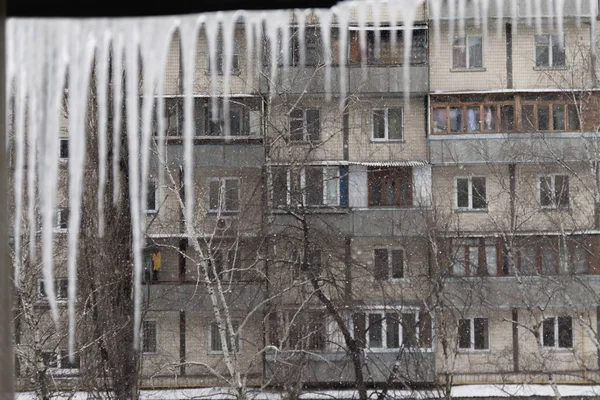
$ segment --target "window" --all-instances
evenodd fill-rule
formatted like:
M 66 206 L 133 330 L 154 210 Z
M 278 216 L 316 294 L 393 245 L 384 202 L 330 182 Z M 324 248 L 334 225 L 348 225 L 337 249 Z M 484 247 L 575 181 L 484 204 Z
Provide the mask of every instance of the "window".
M 238 212 L 240 200 L 239 198 L 240 180 L 237 178 L 211 178 L 209 181 L 209 212 Z
M 229 132 L 227 137 L 233 138 L 240 137 L 260 137 L 262 130 L 262 119 L 261 115 L 262 101 L 259 97 L 232 97 L 228 99 L 229 113 L 227 119 L 224 110 L 225 102 L 223 98 L 216 98 L 216 113 L 213 113 L 212 102 L 211 98 L 194 98 L 195 133 L 196 137 L 215 138 L 226 136 L 226 128 L 228 123 Z M 181 135 L 183 131 L 183 117 L 182 112 L 183 102 L 179 99 L 172 99 L 171 109 L 167 109 L 169 116 L 167 130 L 167 135 Z
M 148 180 L 147 185 L 146 213 L 152 213 L 157 211 L 157 187 L 156 182 L 152 180 Z
M 143 256 L 144 274 L 146 284 L 147 283 L 154 282 L 159 280 L 159 274 L 161 269 L 162 263 L 162 259 L 160 250 L 154 250 L 152 251 L 146 251 Z
M 293 271 L 292 275 L 294 280 L 300 279 L 302 272 L 311 272 L 311 274 L 317 276 L 321 273 L 323 266 L 322 254 L 322 250 L 314 248 L 309 250 L 308 257 L 307 255 L 306 260 L 296 251 L 294 251 L 291 258 L 294 260 L 293 265 Z
M 467 178 L 456 178 L 455 184 L 456 198 L 456 208 L 462 210 L 482 210 L 487 209 L 486 192 L 486 181 L 485 177 L 469 177 Z
M 563 36 L 556 34 L 544 34 L 542 35 L 535 35 L 535 47 L 536 67 L 564 67 L 566 64 L 566 59 L 564 41 L 564 34 Z
M 489 350 L 489 325 L 488 318 L 470 318 L 468 319 L 460 319 L 458 323 L 458 348 L 466 350 Z
M 399 168 L 369 169 L 368 173 L 369 185 L 369 206 L 387 206 L 408 207 L 412 206 L 412 167 L 397 167 Z
M 453 39 L 452 49 L 453 53 L 452 66 L 455 69 L 470 69 L 481 68 L 483 67 L 482 58 L 482 36 L 469 36 L 463 37 L 455 36 Z
M 347 199 L 342 189 L 342 185 L 346 186 L 347 178 L 347 173 L 340 167 L 308 166 L 296 169 L 282 166 L 280 167 L 272 167 L 273 203 L 274 207 L 283 207 L 289 205 L 302 205 L 310 207 L 334 207 L 347 205 Z
M 290 139 L 294 142 L 316 142 L 320 140 L 320 110 L 317 108 L 309 108 L 305 109 L 293 109 L 289 115 L 289 119 Z
M 407 348 L 431 348 L 431 319 L 429 314 L 412 312 L 370 312 L 360 313 L 353 314 L 354 336 L 361 346 L 365 346 L 371 349 L 397 349 L 402 347 Z
M 42 359 L 45 367 L 51 370 L 52 373 L 78 373 L 80 366 L 80 357 L 78 353 L 75 354 L 73 362 L 70 361 L 68 351 L 64 349 L 58 349 L 55 351 L 42 351 Z M 64 370 L 62 371 L 55 371 L 57 370 Z
M 167 136 L 181 136 L 183 132 L 183 98 L 166 98 L 164 106 L 166 127 L 165 130 Z M 158 125 L 156 127 L 158 130 Z
M 234 247 L 229 249 L 215 249 L 211 251 L 207 260 L 207 265 L 209 277 L 210 280 L 215 280 L 215 272 L 221 281 L 238 281 L 241 279 L 240 258 L 240 251 Z
M 69 156 L 69 140 L 67 139 L 60 139 L 60 144 L 59 157 L 62 159 L 67 159 Z
M 402 65 L 404 62 L 404 32 L 401 30 L 394 31 L 385 27 L 381 27 L 378 31 L 372 30 L 366 30 L 367 52 L 367 57 L 366 61 L 367 65 Z M 411 65 L 421 65 L 427 63 L 427 30 L 417 28 L 412 31 L 412 38 L 410 58 L 409 60 Z M 358 31 L 350 31 L 350 47 L 349 64 L 359 64 L 361 61 L 361 53 L 359 36 Z M 377 41 L 376 37 L 379 33 L 379 45 L 375 45 Z M 393 43 L 395 38 L 395 49 Z
M 393 109 L 387 108 L 382 109 L 374 109 L 372 113 L 373 120 L 372 135 L 373 140 L 403 140 L 403 112 L 402 108 Z
M 567 208 L 570 206 L 569 181 L 569 177 L 566 175 L 548 175 L 548 176 L 539 176 L 539 197 L 540 205 L 544 208 Z
M 497 276 L 498 258 L 498 250 L 496 240 L 492 239 L 478 238 L 480 239 L 458 239 L 453 241 L 451 249 L 452 275 L 457 276 L 481 276 L 485 275 L 492 276 Z
M 151 320 L 146 320 L 142 322 L 142 349 L 143 353 L 157 353 L 157 321 Z
M 544 318 L 542 325 L 542 341 L 543 347 L 552 348 L 563 348 L 567 349 L 573 347 L 573 339 L 572 318 L 568 316 L 562 316 L 558 317 Z
M 571 254 L 571 262 L 574 274 L 584 274 L 588 272 L 589 261 L 588 260 L 588 254 L 590 253 L 584 240 L 583 243 L 579 241 L 578 242 L 572 241 L 571 246 L 572 251 Z
M 55 216 L 54 227 L 55 231 L 65 231 L 68 229 L 69 213 L 69 208 L 65 207 L 61 207 L 56 210 Z
M 241 345 L 240 347 L 241 339 L 240 341 L 239 322 L 237 321 L 232 321 L 231 327 L 227 326 L 225 330 L 226 341 L 227 345 L 227 351 L 230 352 L 235 351 L 236 353 L 240 352 Z M 222 353 L 224 350 L 221 339 L 221 336 L 219 328 L 219 324 L 217 322 L 213 322 L 210 326 L 210 333 L 209 337 L 210 341 L 210 351 L 213 353 Z M 233 336 L 235 345 L 235 349 L 233 348 L 232 341 L 232 336 Z
M 269 338 L 270 344 L 286 349 L 293 350 L 299 350 L 320 351 L 325 350 L 326 346 L 327 332 L 327 320 L 324 313 L 316 311 L 291 312 L 273 313 L 269 315 Z
M 374 276 L 375 280 L 399 279 L 404 277 L 404 251 L 401 249 L 374 249 Z
M 55 279 L 54 282 L 55 295 L 57 300 L 66 300 L 68 297 L 68 279 Z M 45 299 L 47 298 L 47 294 L 45 288 L 45 283 L 42 279 L 38 283 L 38 294 L 40 298 Z

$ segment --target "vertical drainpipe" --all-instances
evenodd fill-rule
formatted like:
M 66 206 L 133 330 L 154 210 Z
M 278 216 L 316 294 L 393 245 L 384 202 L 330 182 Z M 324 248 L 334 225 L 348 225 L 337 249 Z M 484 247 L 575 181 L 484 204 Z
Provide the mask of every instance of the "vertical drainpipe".
M 506 43 L 506 69 L 507 77 L 506 75 L 507 85 L 508 90 L 513 88 L 513 78 L 512 55 L 512 26 L 509 22 L 505 25 Z
M 10 281 L 10 270 L 8 247 L 8 162 L 6 148 L 7 141 L 5 112 L 6 108 L 5 93 L 6 86 L 5 77 L 5 34 L 6 12 L 6 1 L 0 0 L 0 118 L 0 228 L 0 345 L 0 400 L 14 399 L 13 363 L 12 324 L 11 299 L 12 289 Z
M 345 293 L 344 293 L 346 302 L 351 301 L 352 283 L 352 274 L 351 270 L 352 258 L 352 233 L 351 233 L 346 235 L 344 242 L 345 250 L 344 258 L 345 266 Z M 349 161 L 349 137 L 350 131 L 349 122 L 349 101 L 346 93 L 344 101 L 342 134 L 343 132 L 343 161 Z M 346 77 L 342 77 L 342 79 L 346 79 L 346 87 L 349 91 L 350 85 L 349 72 L 349 64 L 346 67 Z M 348 175 L 346 189 L 348 192 L 346 195 L 349 209 L 349 177 Z M 348 35 L 347 49 L 349 50 L 350 46 L 350 35 Z M 352 214 L 348 213 L 349 218 L 353 218 Z M 353 232 L 353 228 L 354 224 L 351 224 L 352 228 L 351 232 Z M 349 176 L 349 167 L 346 170 Z

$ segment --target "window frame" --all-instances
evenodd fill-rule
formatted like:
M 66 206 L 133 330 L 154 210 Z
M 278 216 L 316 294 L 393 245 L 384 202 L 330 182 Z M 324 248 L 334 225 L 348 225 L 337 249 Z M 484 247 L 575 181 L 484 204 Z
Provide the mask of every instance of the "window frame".
M 561 351 L 571 351 L 574 347 L 574 331 L 573 320 L 572 316 L 566 315 L 552 315 L 548 316 L 545 316 L 542 320 L 539 328 L 541 344 L 542 348 L 546 350 Z M 570 327 L 571 331 L 570 335 L 571 339 L 571 343 L 570 347 L 560 346 L 560 328 L 559 319 L 561 318 L 568 318 L 570 321 Z M 551 346 L 545 344 L 544 339 L 544 323 L 549 319 L 553 319 L 553 338 L 554 344 Z
M 458 71 L 467 70 L 484 70 L 484 50 L 483 35 L 472 34 L 468 34 L 463 36 L 455 35 L 452 40 L 452 70 L 460 70 Z M 471 66 L 469 39 L 472 38 L 478 38 L 480 42 L 481 50 L 481 57 L 480 62 L 481 66 Z M 455 48 L 461 48 L 461 46 L 465 48 L 464 52 L 465 56 L 465 67 L 454 65 L 454 56 Z M 464 45 L 456 45 L 454 40 L 464 38 Z
M 226 215 L 229 214 L 238 214 L 241 210 L 241 177 L 210 177 L 207 181 L 207 213 L 212 214 Z M 222 206 L 227 207 L 226 181 L 237 181 L 237 209 L 233 209 L 223 208 Z M 220 182 L 219 198 L 217 202 L 217 208 L 211 208 L 212 200 L 211 183 L 214 182 Z M 221 201 L 221 197 L 223 197 L 223 201 Z
M 54 356 L 55 367 L 49 365 L 45 365 L 47 373 L 54 375 L 79 375 L 81 368 L 81 360 L 80 355 L 77 351 L 76 356 L 76 361 L 77 367 L 70 368 L 63 365 L 63 360 L 66 356 L 68 359 L 68 350 L 63 348 L 57 348 L 53 350 L 42 350 L 42 358 L 44 359 L 50 355 Z
M 565 33 L 562 33 L 562 46 L 560 46 L 560 38 L 558 39 L 559 43 L 555 44 L 562 48 L 562 52 L 563 56 L 564 64 L 554 65 L 554 39 L 556 36 L 557 38 L 561 35 L 558 33 L 544 33 L 542 34 L 534 34 L 534 48 L 535 64 L 535 68 L 540 69 L 560 69 L 567 68 L 566 40 L 566 37 Z M 538 65 L 538 47 L 544 47 L 547 46 L 548 54 L 548 65 Z M 548 37 L 548 44 L 544 46 L 545 45 L 537 45 L 538 37 Z
M 148 179 L 147 184 L 147 194 L 145 212 L 147 214 L 156 214 L 158 211 L 158 198 L 159 200 L 158 190 L 159 190 L 157 182 L 153 179 Z M 150 199 L 151 194 L 153 196 L 154 200 L 154 208 L 152 209 L 148 208 L 148 202 Z M 149 189 L 154 188 L 154 191 Z
M 415 207 L 414 202 L 414 194 L 413 167 L 407 166 L 403 167 L 368 168 L 367 172 L 368 190 L 368 208 L 411 208 Z M 394 204 L 386 204 L 385 187 L 385 181 L 392 180 L 396 186 L 394 190 Z M 373 203 L 373 193 L 374 189 L 373 185 L 379 181 L 380 192 L 379 190 L 380 200 L 380 204 Z M 402 190 L 403 184 L 408 184 L 409 191 L 407 195 L 403 196 Z M 406 198 L 406 202 L 402 203 L 404 198 Z
M 214 53 L 216 58 L 215 62 L 217 75 L 225 75 L 224 43 L 222 32 L 218 31 L 217 37 L 215 43 L 216 48 Z M 234 29 L 233 36 L 232 61 L 230 75 L 239 75 L 240 71 L 240 55 L 239 42 L 235 31 Z M 207 72 L 211 73 L 211 65 L 210 54 L 207 57 Z
M 341 201 L 341 180 L 342 176 L 339 165 L 307 165 L 295 170 L 288 165 L 273 165 L 270 170 L 271 184 L 273 186 L 273 169 L 284 169 L 286 177 L 286 200 L 284 205 L 280 204 L 275 205 L 275 193 L 274 186 L 270 198 L 274 209 L 280 209 L 288 207 L 297 207 L 302 205 L 307 208 L 321 209 L 328 208 L 339 208 Z M 323 204 L 307 204 L 306 179 L 306 168 L 322 168 L 323 182 L 322 180 Z M 292 188 L 292 172 L 299 172 L 300 189 L 302 198 L 302 204 L 297 203 L 293 197 Z M 328 182 L 334 182 L 336 189 L 336 200 L 333 204 L 329 202 L 327 187 Z M 328 170 L 334 174 L 333 179 L 325 179 L 328 175 Z
M 489 211 L 489 203 L 487 200 L 487 179 L 485 176 L 475 175 L 470 176 L 456 176 L 454 179 L 454 205 L 456 211 L 465 212 L 485 212 Z M 483 199 L 485 202 L 485 207 L 481 208 L 474 208 L 473 205 L 474 201 L 473 184 L 473 179 L 480 179 L 484 179 L 485 189 L 485 198 Z M 468 191 L 467 195 L 468 201 L 468 205 L 464 207 L 459 206 L 458 197 L 459 194 L 458 183 L 459 180 L 468 180 Z
M 207 350 L 209 355 L 223 355 L 224 353 L 217 321 L 211 321 L 208 325 L 207 329 L 208 333 L 207 335 L 208 341 Z M 236 319 L 231 321 L 232 326 L 232 330 L 237 331 L 237 343 L 235 351 L 231 351 L 234 349 L 228 349 L 230 354 L 242 354 L 242 336 L 241 334 L 242 330 L 239 326 L 240 321 Z M 213 347 L 213 329 L 215 326 L 218 333 L 219 331 L 218 339 L 221 346 L 221 350 L 215 350 Z M 227 327 L 227 334 L 229 339 L 229 327 Z M 233 342 L 230 347 L 234 348 Z M 226 321 L 223 322 L 228 325 Z
M 501 257 L 498 240 L 497 238 L 488 238 L 482 237 L 480 238 L 467 238 L 453 239 L 450 245 L 451 255 L 450 253 L 451 267 L 450 274 L 454 277 L 464 278 L 475 277 L 491 277 L 500 276 L 499 269 L 501 266 Z M 457 274 L 455 270 L 457 249 L 464 250 L 464 274 Z M 493 249 L 496 263 L 493 274 L 490 274 L 490 266 L 488 263 L 488 249 Z M 470 253 L 473 248 L 477 248 L 477 263 L 476 267 L 472 267 L 472 258 Z M 482 260 L 486 264 L 481 264 Z
M 324 310 L 314 309 L 306 309 L 308 310 L 294 311 L 284 310 L 277 312 L 271 313 L 268 320 L 269 330 L 268 340 L 270 344 L 280 347 L 288 351 L 305 352 L 316 353 L 328 351 L 328 336 L 330 335 L 327 314 Z M 311 339 L 315 333 L 323 336 L 311 344 Z M 312 347 L 314 343 L 320 344 L 318 347 Z M 320 325 L 314 329 L 315 325 Z
M 570 178 L 568 174 L 556 173 L 558 174 L 538 174 L 537 179 L 537 199 L 539 203 L 541 208 L 545 210 L 560 210 L 567 211 L 571 210 L 572 199 L 571 198 L 571 191 Z M 558 204 L 556 196 L 556 177 L 559 177 L 566 178 L 567 185 L 566 186 L 568 190 L 566 194 L 567 204 L 565 205 Z M 547 205 L 542 205 L 542 179 L 550 177 L 551 187 L 551 204 Z
M 54 222 L 53 231 L 57 233 L 63 233 L 68 232 L 70 208 L 68 207 L 58 207 L 55 212 L 54 217 Z M 66 218 L 63 224 L 63 217 Z M 65 215 L 66 212 L 66 217 Z
M 458 352 L 463 353 L 482 353 L 491 352 L 492 345 L 491 341 L 491 337 L 490 318 L 482 316 L 472 316 L 474 317 L 460 318 L 458 319 L 457 328 L 457 334 L 456 347 Z M 475 319 L 483 320 L 487 320 L 487 348 L 477 349 L 475 347 Z M 470 347 L 460 347 L 461 338 L 460 337 L 460 321 L 468 319 L 470 326 Z
M 291 144 L 314 143 L 320 143 L 322 130 L 321 125 L 321 107 L 295 107 L 289 111 L 287 118 L 287 124 L 289 135 L 289 141 Z M 309 133 L 308 126 L 309 128 L 308 113 L 311 111 L 316 111 L 318 115 L 317 119 L 318 123 L 318 128 L 316 134 L 318 137 L 315 139 L 309 137 Z M 294 135 L 292 127 L 292 121 L 300 121 L 301 125 L 302 133 L 302 139 L 298 140 L 294 139 Z M 293 117 L 292 114 L 296 111 L 302 111 L 302 117 Z
M 373 280 L 376 282 L 397 281 L 401 281 L 407 279 L 406 268 L 407 264 L 406 259 L 406 251 L 401 247 L 377 247 L 373 249 Z M 385 267 L 385 277 L 378 278 L 377 265 L 376 267 L 377 259 L 376 252 L 384 250 L 387 252 L 387 264 Z M 401 269 L 402 273 L 402 277 L 394 277 L 394 272 L 393 253 L 398 251 L 402 251 Z
M 141 332 L 141 352 L 145 355 L 149 355 L 158 354 L 158 348 L 159 328 L 158 319 L 154 318 L 149 319 L 145 319 L 142 321 Z M 144 324 L 148 323 L 154 323 L 154 351 L 145 351 L 146 345 L 145 341 L 146 341 L 146 329 L 144 325 Z
M 69 159 L 69 138 L 66 138 L 62 137 L 60 138 L 59 139 L 59 159 L 61 160 L 65 160 L 65 161 Z M 63 148 L 63 146 L 64 145 L 67 147 Z
M 385 107 L 383 108 L 373 108 L 371 112 L 371 140 L 374 142 L 405 142 L 404 133 L 404 111 L 403 107 Z M 400 111 L 401 115 L 401 127 L 400 138 L 394 138 L 390 139 L 389 134 L 389 110 Z M 375 138 L 375 111 L 384 111 L 384 138 Z
M 60 303 L 66 303 L 68 299 L 68 278 L 54 278 L 53 281 L 55 288 L 55 293 L 56 301 Z M 38 279 L 37 288 L 37 296 L 39 300 L 44 301 L 48 301 L 47 293 L 46 295 L 45 290 L 45 283 L 44 279 Z M 64 293 L 62 292 L 63 290 L 62 284 L 64 284 Z

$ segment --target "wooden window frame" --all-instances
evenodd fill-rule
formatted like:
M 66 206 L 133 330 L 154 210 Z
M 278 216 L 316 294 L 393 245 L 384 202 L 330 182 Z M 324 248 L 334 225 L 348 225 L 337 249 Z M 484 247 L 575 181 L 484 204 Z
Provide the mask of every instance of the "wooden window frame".
M 414 188 L 413 181 L 413 172 L 412 167 L 389 167 L 387 168 L 370 168 L 368 171 L 368 205 L 370 208 L 374 207 L 391 208 L 389 207 L 404 208 L 410 208 L 414 206 L 413 199 L 413 192 Z M 394 195 L 395 199 L 393 204 L 386 204 L 385 193 L 385 180 L 392 179 L 396 184 Z M 372 197 L 373 182 L 379 181 L 380 185 L 381 204 L 374 204 Z M 402 203 L 401 186 L 402 188 L 401 182 L 408 183 L 409 190 L 405 204 Z
M 457 337 L 457 348 L 459 352 L 487 352 L 491 351 L 491 334 L 490 321 L 489 317 L 475 316 L 477 317 L 463 318 L 459 318 Z M 487 320 L 487 348 L 475 349 L 475 320 Z M 470 347 L 460 347 L 460 322 L 461 320 L 469 321 L 470 329 L 470 337 L 469 339 L 470 343 Z
M 453 254 L 456 248 L 463 248 L 465 256 L 465 275 L 455 275 L 452 268 L 451 271 L 452 275 L 458 277 L 470 277 L 493 276 L 502 276 L 501 253 L 501 249 L 499 241 L 497 238 L 488 238 L 482 237 L 480 238 L 466 238 L 453 240 L 450 247 L 451 255 L 450 260 L 454 258 Z M 488 274 L 490 273 L 487 262 L 487 248 L 494 248 L 496 260 L 495 273 L 492 275 Z M 477 268 L 472 268 L 471 263 L 470 252 L 473 247 L 477 247 L 478 251 L 478 263 Z

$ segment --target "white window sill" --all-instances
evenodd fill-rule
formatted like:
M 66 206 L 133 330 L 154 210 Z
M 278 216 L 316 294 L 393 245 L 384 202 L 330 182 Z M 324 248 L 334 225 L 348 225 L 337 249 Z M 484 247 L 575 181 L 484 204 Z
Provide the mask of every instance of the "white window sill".
M 379 348 L 373 348 L 367 347 L 363 350 L 366 350 L 372 353 L 396 353 L 402 349 L 402 351 L 411 353 L 432 352 L 434 351 L 430 348 L 421 348 L 417 347 L 413 348 L 405 348 L 407 347 L 401 348 L 402 347 L 396 348 L 389 348 L 385 347 Z
M 544 352 L 553 353 L 572 354 L 573 352 L 573 348 L 551 347 L 547 347 L 543 346 L 542 348 Z
M 406 143 L 405 139 L 381 139 L 371 138 L 371 144 L 387 144 L 389 143 L 402 144 Z
M 471 348 L 471 349 L 458 348 L 457 351 L 460 354 L 482 354 L 491 353 L 491 349 L 475 349 Z
M 567 70 L 570 68 L 566 66 L 536 66 L 532 68 L 535 71 L 554 71 Z
M 570 206 L 568 207 L 547 206 L 546 206 L 541 206 L 542 211 L 553 212 L 566 212 L 570 213 L 572 210 Z
M 474 67 L 472 68 L 452 68 L 451 67 L 450 72 L 486 72 L 486 68 L 480 67 Z
M 145 210 L 144 212 L 147 214 L 151 215 L 153 214 L 157 214 L 158 212 L 158 210 Z
M 66 228 L 55 228 L 57 227 L 53 228 L 53 232 L 56 233 L 68 233 L 68 229 Z
M 456 208 L 454 211 L 457 213 L 487 213 L 490 211 L 486 208 L 479 209 L 465 208 Z
M 222 351 L 217 351 L 209 350 L 207 354 L 211 356 L 223 356 L 224 352 Z M 241 353 L 241 351 L 239 351 L 235 352 L 236 355 L 240 355 Z M 233 352 L 229 352 L 229 354 L 234 354 Z
M 241 211 L 237 210 L 208 210 L 207 213 L 209 215 L 216 215 L 214 216 L 221 214 L 219 215 L 228 216 L 240 214 L 238 213 Z
M 56 368 L 48 368 L 47 372 L 52 375 L 79 375 L 80 373 L 80 369 L 76 368 L 72 369 Z

